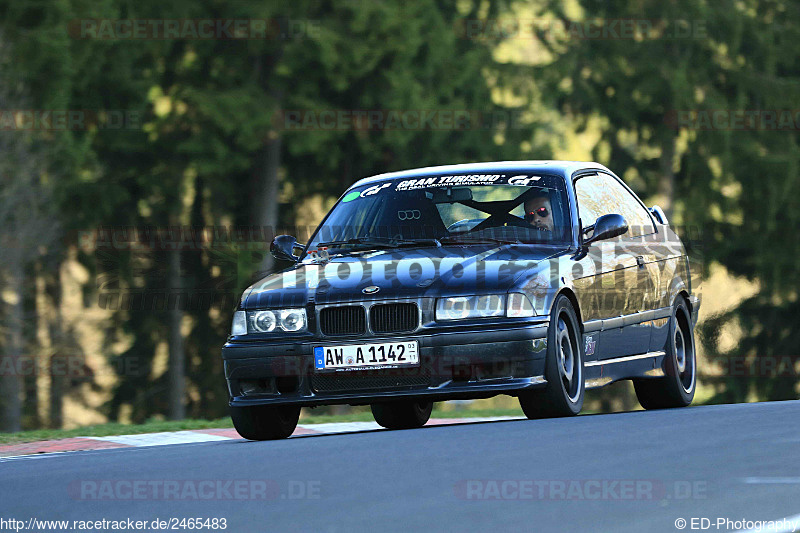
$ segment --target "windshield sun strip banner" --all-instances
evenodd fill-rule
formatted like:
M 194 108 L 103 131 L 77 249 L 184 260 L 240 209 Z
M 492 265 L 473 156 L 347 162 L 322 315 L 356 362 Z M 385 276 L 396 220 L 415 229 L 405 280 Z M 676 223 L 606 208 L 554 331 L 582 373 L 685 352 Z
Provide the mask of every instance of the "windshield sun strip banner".
M 355 200 L 388 192 L 397 192 L 436 188 L 467 186 L 500 186 L 498 185 L 525 187 L 536 186 L 559 189 L 563 188 L 564 177 L 535 173 L 515 173 L 484 174 L 452 174 L 403 178 L 398 178 L 370 185 L 364 188 L 351 189 L 342 196 L 342 203 L 348 203 Z
M 500 185 L 525 186 L 544 185 L 552 187 L 554 179 L 562 179 L 557 177 L 534 174 L 515 174 L 471 174 L 428 176 L 415 178 L 395 180 L 394 191 L 404 191 L 431 188 L 461 186 L 483 186 Z

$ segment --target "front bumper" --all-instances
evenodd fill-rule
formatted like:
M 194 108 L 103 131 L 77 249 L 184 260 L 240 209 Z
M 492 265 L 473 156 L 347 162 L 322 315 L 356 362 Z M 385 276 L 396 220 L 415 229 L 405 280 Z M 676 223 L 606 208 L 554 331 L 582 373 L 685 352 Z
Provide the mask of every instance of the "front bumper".
M 275 404 L 311 406 L 337 404 L 365 404 L 401 398 L 435 401 L 441 400 L 489 397 L 503 393 L 513 393 L 543 386 L 548 323 L 546 321 L 520 327 L 473 331 L 442 332 L 411 335 L 329 340 L 316 339 L 290 343 L 228 342 L 222 351 L 231 404 L 237 406 Z M 313 350 L 315 346 L 404 341 L 419 341 L 420 366 L 364 371 L 319 372 L 314 369 Z
M 691 295 L 688 299 L 689 304 L 691 309 L 691 313 L 692 327 L 696 326 L 699 319 L 699 313 L 701 302 L 700 296 L 695 295 Z

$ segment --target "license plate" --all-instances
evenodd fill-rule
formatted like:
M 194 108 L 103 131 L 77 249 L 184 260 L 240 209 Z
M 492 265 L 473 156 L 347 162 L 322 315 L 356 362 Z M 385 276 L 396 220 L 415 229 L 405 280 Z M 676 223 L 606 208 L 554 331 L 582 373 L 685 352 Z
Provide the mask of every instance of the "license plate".
M 320 370 L 344 369 L 357 368 L 392 367 L 414 365 L 419 365 L 418 341 L 406 341 L 404 342 L 331 346 L 314 348 L 315 369 Z

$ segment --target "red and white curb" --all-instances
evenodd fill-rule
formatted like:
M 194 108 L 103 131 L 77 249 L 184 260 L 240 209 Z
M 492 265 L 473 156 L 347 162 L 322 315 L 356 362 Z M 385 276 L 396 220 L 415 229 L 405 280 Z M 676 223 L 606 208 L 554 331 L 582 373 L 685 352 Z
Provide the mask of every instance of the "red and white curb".
M 205 429 L 141 434 L 95 437 L 79 437 L 56 440 L 7 445 L 0 445 L 0 458 L 6 459 L 34 454 L 105 449 L 158 446 L 236 440 L 242 439 L 233 428 L 222 428 L 220 429 Z M 343 423 L 299 424 L 291 438 L 378 430 L 383 429 L 375 422 L 348 422 Z M 491 417 L 431 419 L 425 426 L 447 425 L 522 419 L 522 417 L 499 416 L 501 417 Z

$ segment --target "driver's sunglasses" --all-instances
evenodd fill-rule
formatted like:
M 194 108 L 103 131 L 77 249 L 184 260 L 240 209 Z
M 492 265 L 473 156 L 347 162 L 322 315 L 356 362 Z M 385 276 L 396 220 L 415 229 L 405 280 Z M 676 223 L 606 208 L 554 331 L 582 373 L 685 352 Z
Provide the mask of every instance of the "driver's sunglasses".
M 535 220 L 534 214 L 541 218 L 547 218 L 549 215 L 549 210 L 545 207 L 541 207 L 531 212 L 526 213 L 524 218 L 526 222 L 531 222 Z

